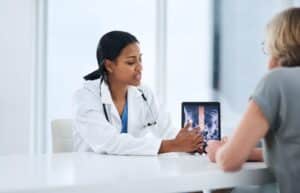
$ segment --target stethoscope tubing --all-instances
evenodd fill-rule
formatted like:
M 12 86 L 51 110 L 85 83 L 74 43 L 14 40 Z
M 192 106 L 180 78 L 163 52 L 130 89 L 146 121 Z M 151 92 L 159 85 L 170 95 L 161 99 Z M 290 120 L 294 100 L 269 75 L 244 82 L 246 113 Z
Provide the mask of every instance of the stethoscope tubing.
M 153 119 L 153 122 L 152 123 L 150 122 L 145 125 L 146 126 L 152 126 L 157 124 L 157 122 L 154 118 L 154 115 L 152 110 L 144 93 L 142 90 L 143 89 L 138 89 L 141 94 L 141 96 L 143 99 L 143 100 L 146 104 L 150 112 Z M 103 105 L 103 110 L 105 117 L 108 122 L 110 122 L 108 114 L 106 107 L 106 106 L 103 102 L 102 107 Z M 102 97 L 101 88 L 101 86 L 104 80 L 105 79 L 101 78 L 100 83 L 100 97 Z

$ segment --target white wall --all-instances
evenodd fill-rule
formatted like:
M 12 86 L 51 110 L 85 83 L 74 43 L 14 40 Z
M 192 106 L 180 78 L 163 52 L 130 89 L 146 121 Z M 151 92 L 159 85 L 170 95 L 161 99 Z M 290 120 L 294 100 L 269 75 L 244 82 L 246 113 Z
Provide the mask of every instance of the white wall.
M 31 94 L 32 88 L 31 83 L 34 61 L 34 57 L 35 18 L 35 0 L 0 0 L 0 27 L 1 25 L 0 35 L 0 93 L 0 155 L 6 154 L 25 153 L 29 153 L 30 125 Z
M 292 4 L 294 5 L 292 6 L 296 6 L 299 7 L 300 5 L 300 0 L 294 0 Z
M 219 95 L 222 106 L 222 126 L 224 133 L 229 134 L 231 133 L 238 123 L 252 93 L 257 83 L 267 71 L 267 62 L 268 56 L 263 54 L 261 43 L 264 41 L 265 35 L 265 26 L 272 16 L 284 7 L 286 3 L 282 0 L 271 0 L 267 1 L 253 0 L 249 1 L 227 0 L 226 3 L 222 1 L 221 6 L 221 40 L 220 45 L 221 53 L 220 86 Z
M 173 0 L 168 2 L 167 18 L 168 23 L 167 30 L 167 48 L 166 85 L 167 109 L 170 113 L 175 127 L 180 129 L 181 123 L 181 103 L 184 101 L 209 101 L 212 99 L 211 86 L 211 70 L 212 20 L 212 1 L 208 0 L 203 1 L 195 0 L 183 1 L 185 0 Z

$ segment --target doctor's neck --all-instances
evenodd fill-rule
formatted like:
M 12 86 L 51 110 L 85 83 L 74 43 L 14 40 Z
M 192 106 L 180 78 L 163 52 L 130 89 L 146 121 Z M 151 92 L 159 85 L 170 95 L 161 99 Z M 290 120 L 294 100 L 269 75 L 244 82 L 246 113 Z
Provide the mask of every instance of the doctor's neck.
M 113 101 L 122 101 L 126 99 L 126 97 L 128 86 L 127 84 L 121 84 L 120 82 L 116 82 L 116 81 L 109 78 L 108 81 L 109 88 Z

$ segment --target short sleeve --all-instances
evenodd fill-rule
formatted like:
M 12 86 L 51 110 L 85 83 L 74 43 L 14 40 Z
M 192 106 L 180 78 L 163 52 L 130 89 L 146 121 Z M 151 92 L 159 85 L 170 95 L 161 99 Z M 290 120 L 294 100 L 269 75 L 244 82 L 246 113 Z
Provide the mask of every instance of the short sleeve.
M 252 100 L 257 104 L 264 115 L 268 122 L 271 127 L 275 124 L 275 122 L 278 117 L 280 104 L 280 77 L 278 73 L 276 72 L 270 72 L 261 80 L 254 91 L 254 92 L 250 98 L 250 100 Z

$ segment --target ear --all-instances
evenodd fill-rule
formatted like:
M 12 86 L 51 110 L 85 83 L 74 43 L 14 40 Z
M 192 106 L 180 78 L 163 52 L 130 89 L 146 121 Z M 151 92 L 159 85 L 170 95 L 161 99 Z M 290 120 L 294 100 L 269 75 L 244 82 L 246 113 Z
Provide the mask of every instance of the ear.
M 113 71 L 113 67 L 112 69 L 113 65 L 113 62 L 111 60 L 107 59 L 104 60 L 105 70 L 106 68 L 107 72 L 112 73 Z

